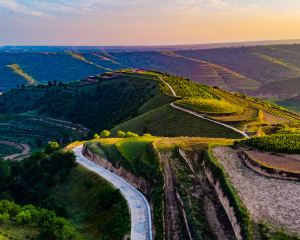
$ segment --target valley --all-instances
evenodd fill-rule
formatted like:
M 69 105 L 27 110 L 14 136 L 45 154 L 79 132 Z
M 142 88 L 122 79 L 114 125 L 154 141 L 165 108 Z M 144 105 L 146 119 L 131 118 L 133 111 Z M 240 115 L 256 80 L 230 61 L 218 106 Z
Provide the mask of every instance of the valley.
M 296 144 L 285 144 L 285 148 L 277 144 L 296 139 L 300 130 L 300 115 L 268 102 L 241 93 L 229 92 L 218 87 L 196 83 L 188 79 L 160 72 L 137 69 L 123 69 L 90 76 L 82 80 L 68 83 L 53 82 L 16 88 L 4 93 L 0 98 L 0 117 L 1 145 L 26 146 L 32 155 L 28 157 L 28 152 L 14 162 L 9 156 L 20 153 L 17 147 L 11 150 L 3 149 L 0 172 L 5 173 L 0 181 L 9 183 L 0 187 L 0 199 L 11 198 L 19 204 L 31 204 L 52 210 L 69 221 L 78 235 L 78 239 L 134 239 L 175 239 L 250 239 L 299 239 L 297 211 L 298 207 L 298 171 L 288 173 L 294 165 L 289 163 L 285 172 L 278 171 L 279 164 L 266 151 L 285 155 L 290 160 L 290 153 L 298 153 L 300 147 Z M 247 165 L 239 154 L 240 150 L 249 153 L 256 150 L 261 152 L 250 155 L 256 160 L 253 166 Z M 110 63 L 117 65 L 121 60 L 112 57 Z M 72 58 L 86 63 L 87 55 L 81 60 L 78 55 Z M 40 234 L 38 229 L 31 230 L 36 235 Z M 106 62 L 110 56 L 99 58 Z M 120 184 L 113 179 L 123 179 Z M 263 168 L 266 163 L 271 170 Z M 255 195 L 256 201 L 250 201 Z M 33 226 L 28 224 L 26 230 Z

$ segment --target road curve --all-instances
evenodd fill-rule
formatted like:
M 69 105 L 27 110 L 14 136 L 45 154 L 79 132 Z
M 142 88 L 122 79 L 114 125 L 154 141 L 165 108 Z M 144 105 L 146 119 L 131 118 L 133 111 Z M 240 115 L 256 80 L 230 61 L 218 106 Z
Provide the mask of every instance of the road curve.
M 251 138 L 246 133 L 234 127 L 227 124 L 222 123 L 208 118 L 196 112 L 189 109 L 183 108 L 185 107 L 180 107 L 174 104 L 175 103 L 170 103 L 170 106 L 176 109 L 190 114 L 202 119 L 209 121 L 227 128 L 232 130 L 240 134 L 246 138 Z M 166 84 L 172 93 L 175 97 L 177 96 L 176 92 L 174 90 L 171 85 L 164 80 L 163 79 L 161 76 L 158 76 L 159 79 Z
M 127 182 L 123 179 L 117 175 L 98 165 L 92 162 L 82 155 L 82 150 L 83 146 L 81 145 L 73 149 L 78 163 L 91 171 L 95 172 L 97 174 L 112 184 L 115 188 L 119 190 L 126 200 L 129 207 L 131 218 L 131 233 L 130 240 L 152 240 L 152 224 L 150 207 L 148 202 L 144 196 L 140 192 Z

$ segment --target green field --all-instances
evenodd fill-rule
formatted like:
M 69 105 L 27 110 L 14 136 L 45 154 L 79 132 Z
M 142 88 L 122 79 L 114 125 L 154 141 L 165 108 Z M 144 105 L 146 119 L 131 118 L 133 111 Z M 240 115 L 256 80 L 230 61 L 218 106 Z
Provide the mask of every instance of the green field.
M 259 149 L 260 150 L 271 152 L 284 153 L 296 154 L 300 154 L 300 134 L 275 134 L 273 135 L 260 137 L 256 137 L 246 140 L 242 141 L 241 143 L 246 145 L 247 146 Z
M 214 114 L 218 115 L 218 114 L 222 115 L 223 114 L 225 115 L 242 113 L 243 112 L 243 108 L 225 101 L 223 100 L 211 99 L 191 98 L 183 98 L 185 99 L 176 102 L 176 104 L 201 113 Z
M 184 136 L 197 137 L 195 136 L 218 138 L 241 138 L 240 134 L 233 131 L 222 126 L 198 118 L 194 116 L 175 109 L 170 106 L 166 105 L 146 113 L 121 124 L 116 126 L 112 129 L 112 133 L 115 135 L 118 130 L 129 131 L 135 132 L 140 134 L 148 132 L 156 136 L 167 136 L 171 137 L 180 136 Z

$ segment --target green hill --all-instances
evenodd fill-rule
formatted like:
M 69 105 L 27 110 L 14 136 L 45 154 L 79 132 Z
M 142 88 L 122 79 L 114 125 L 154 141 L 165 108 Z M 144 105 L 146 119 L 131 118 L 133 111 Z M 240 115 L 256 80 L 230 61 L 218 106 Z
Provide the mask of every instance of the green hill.
M 33 86 L 11 90 L 0 97 L 0 110 L 3 123 L 0 127 L 1 139 L 19 142 L 27 143 L 35 149 L 49 141 L 55 140 L 63 143 L 81 138 L 87 135 L 90 128 L 90 134 L 106 129 L 112 129 L 113 134 L 118 130 L 133 131 L 139 133 L 148 132 L 160 136 L 194 136 L 239 138 L 238 134 L 229 129 L 196 117 L 168 106 L 169 102 L 174 102 L 187 108 L 205 115 L 206 117 L 235 126 L 241 129 L 247 129 L 249 124 L 261 124 L 259 125 L 287 122 L 297 123 L 300 119 L 299 115 L 294 114 L 259 100 L 242 95 L 230 93 L 217 88 L 198 84 L 184 78 L 158 72 L 135 70 L 124 70 L 116 72 L 108 73 L 88 78 L 84 80 L 67 84 L 50 83 L 46 85 Z M 177 96 L 173 96 L 169 86 L 174 90 Z M 260 128 L 255 128 L 254 133 Z

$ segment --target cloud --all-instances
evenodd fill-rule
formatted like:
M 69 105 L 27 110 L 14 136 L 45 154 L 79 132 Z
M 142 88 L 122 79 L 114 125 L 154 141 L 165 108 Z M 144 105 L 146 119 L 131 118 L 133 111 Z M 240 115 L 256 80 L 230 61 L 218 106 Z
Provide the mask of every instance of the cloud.
M 33 9 L 19 2 L 12 0 L 0 0 L 0 12 L 2 8 L 2 10 L 4 10 L 15 13 L 19 13 L 32 16 L 37 17 L 47 16 L 47 14 L 41 11 L 39 11 L 35 9 Z

